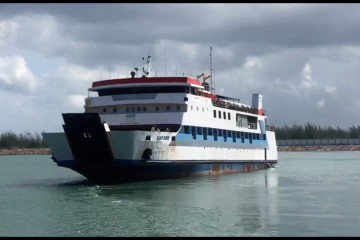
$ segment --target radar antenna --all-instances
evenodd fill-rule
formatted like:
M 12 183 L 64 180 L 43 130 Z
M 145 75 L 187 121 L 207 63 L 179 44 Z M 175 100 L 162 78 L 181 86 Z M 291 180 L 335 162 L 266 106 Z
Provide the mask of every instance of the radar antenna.
M 151 56 L 148 56 L 146 60 L 145 66 L 142 69 L 143 73 L 142 77 L 149 77 L 151 76 L 150 72 L 151 64 Z M 143 60 L 145 61 L 145 59 L 143 56 Z

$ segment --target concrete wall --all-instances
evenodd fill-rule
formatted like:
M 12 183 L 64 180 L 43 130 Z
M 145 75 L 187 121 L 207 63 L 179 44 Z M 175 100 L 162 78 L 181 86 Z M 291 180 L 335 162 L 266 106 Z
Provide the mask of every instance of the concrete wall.
M 304 146 L 323 145 L 360 145 L 360 139 L 288 139 L 284 140 L 277 140 L 277 145 L 280 146 Z

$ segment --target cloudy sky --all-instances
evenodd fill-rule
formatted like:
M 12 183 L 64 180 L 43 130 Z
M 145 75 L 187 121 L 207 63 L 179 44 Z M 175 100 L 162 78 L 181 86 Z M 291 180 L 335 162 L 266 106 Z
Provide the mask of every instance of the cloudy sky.
M 209 51 L 212 46 L 215 72 L 216 90 L 218 94 L 239 98 L 246 104 L 251 104 L 251 93 L 262 92 L 269 124 L 279 126 L 310 123 L 343 128 L 360 125 L 360 4 L 242 4 L 0 4 L 0 132 L 7 131 L 23 132 L 62 131 L 62 112 L 83 112 L 84 100 L 93 81 L 129 76 L 132 69 L 143 64 L 142 57 L 153 56 L 152 74 L 158 76 L 185 75 L 194 77 L 202 72 L 209 73 Z

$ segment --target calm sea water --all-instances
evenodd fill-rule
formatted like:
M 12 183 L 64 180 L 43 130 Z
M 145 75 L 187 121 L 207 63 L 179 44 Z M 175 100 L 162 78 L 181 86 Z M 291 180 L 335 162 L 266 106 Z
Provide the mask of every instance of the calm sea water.
M 81 176 L 70 170 L 56 166 L 48 156 L 0 156 L 0 236 L 214 236 L 218 237 L 225 236 L 360 236 L 360 152 L 279 152 L 279 163 L 277 168 L 248 173 L 240 173 L 216 176 L 131 183 L 116 185 L 91 185 Z

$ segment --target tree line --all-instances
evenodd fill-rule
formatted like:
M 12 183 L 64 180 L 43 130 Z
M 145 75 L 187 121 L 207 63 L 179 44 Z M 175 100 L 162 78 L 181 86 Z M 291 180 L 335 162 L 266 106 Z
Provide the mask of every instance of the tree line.
M 37 133 L 33 134 L 29 132 L 17 134 L 11 131 L 5 131 L 7 132 L 2 132 L 0 136 L 0 148 L 37 148 L 46 147 L 46 145 L 41 135 Z
M 276 136 L 276 139 L 350 139 L 356 139 L 360 138 L 360 126 L 352 126 L 347 129 L 342 129 L 338 127 L 334 128 L 330 126 L 326 127 L 322 127 L 319 125 L 308 123 L 304 125 L 295 124 L 291 126 L 286 125 L 281 127 L 274 127 Z M 37 133 L 33 133 L 28 132 L 17 134 L 11 131 L 5 131 L 0 134 L 0 148 L 12 148 L 16 147 L 21 148 L 38 148 L 47 147 L 41 135 Z
M 306 123 L 308 124 L 302 125 L 295 124 L 290 127 L 286 125 L 282 127 L 275 127 L 276 139 L 355 139 L 360 138 L 360 126 L 352 126 L 347 129 L 342 129 L 338 127 L 334 128 L 330 126 L 326 127 L 322 127 L 318 125 L 314 124 Z

